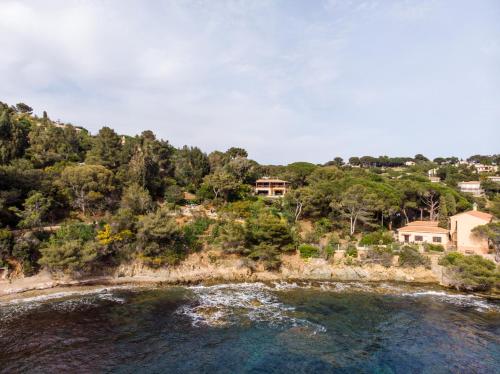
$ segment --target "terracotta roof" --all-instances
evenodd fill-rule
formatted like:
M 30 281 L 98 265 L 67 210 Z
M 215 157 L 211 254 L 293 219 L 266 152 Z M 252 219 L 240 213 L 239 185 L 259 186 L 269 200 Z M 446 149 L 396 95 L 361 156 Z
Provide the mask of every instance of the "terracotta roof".
M 474 216 L 474 217 L 482 219 L 486 221 L 490 221 L 493 217 L 493 215 L 488 213 L 472 210 L 471 211 L 467 211 L 456 215 L 456 216 L 466 214 Z
M 439 227 L 435 226 L 415 225 L 407 225 L 397 230 L 402 232 L 431 233 L 437 233 L 448 234 L 449 230 Z
M 415 221 L 408 223 L 407 227 L 408 226 L 426 226 L 437 227 L 438 225 L 438 221 Z

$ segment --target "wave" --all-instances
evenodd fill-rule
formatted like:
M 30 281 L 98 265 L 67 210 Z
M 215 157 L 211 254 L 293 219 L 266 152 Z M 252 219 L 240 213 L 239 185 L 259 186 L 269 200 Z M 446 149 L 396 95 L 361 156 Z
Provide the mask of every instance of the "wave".
M 263 283 L 241 283 L 239 284 L 225 284 L 210 286 L 193 286 L 188 288 L 194 293 L 195 300 L 180 307 L 176 312 L 190 318 L 193 326 L 207 325 L 212 327 L 236 324 L 242 324 L 246 322 L 265 323 L 274 327 L 304 327 L 314 334 L 326 331 L 325 327 L 297 316 L 294 307 L 282 303 L 273 292 L 275 288 Z
M 103 301 L 118 303 L 125 303 L 125 299 L 115 295 L 114 291 L 122 289 L 130 289 L 130 286 L 111 286 L 113 287 L 95 288 L 87 290 L 73 290 L 51 293 L 29 297 L 18 298 L 0 302 L 0 321 L 7 321 L 21 316 L 33 310 L 41 307 L 48 304 L 53 310 L 65 311 L 69 312 L 87 307 L 94 307 L 99 305 Z
M 485 311 L 489 311 L 500 312 L 500 306 L 491 303 L 486 299 L 482 297 L 474 295 L 456 294 L 449 293 L 442 291 L 430 291 L 411 292 L 407 293 L 403 293 L 402 296 L 418 298 L 423 297 L 430 297 L 439 300 L 439 301 L 448 303 L 463 307 L 471 307 L 481 312 Z

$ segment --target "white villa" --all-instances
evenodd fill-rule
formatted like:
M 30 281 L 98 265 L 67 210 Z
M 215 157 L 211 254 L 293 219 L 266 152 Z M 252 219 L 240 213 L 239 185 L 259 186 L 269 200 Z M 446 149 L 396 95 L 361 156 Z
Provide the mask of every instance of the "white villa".
M 469 181 L 465 182 L 459 182 L 457 187 L 461 190 L 460 191 L 465 193 L 469 193 L 476 197 L 481 196 L 485 193 L 484 192 L 481 187 L 481 182 L 479 181 Z
M 449 242 L 449 230 L 439 227 L 437 221 L 415 221 L 397 230 L 398 232 L 398 241 L 402 243 L 412 243 L 421 244 L 423 243 L 440 244 L 446 247 Z

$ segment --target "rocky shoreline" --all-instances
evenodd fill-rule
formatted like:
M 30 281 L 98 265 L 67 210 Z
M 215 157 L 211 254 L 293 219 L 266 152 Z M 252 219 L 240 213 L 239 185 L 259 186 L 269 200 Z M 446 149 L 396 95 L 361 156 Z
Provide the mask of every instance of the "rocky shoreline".
M 340 263 L 333 264 L 322 259 L 313 259 L 305 260 L 296 255 L 283 256 L 281 269 L 274 271 L 268 271 L 258 266 L 251 264 L 237 256 L 218 256 L 213 253 L 198 253 L 190 256 L 178 266 L 168 268 L 152 269 L 139 262 L 120 266 L 111 273 L 102 275 L 73 278 L 67 276 L 57 277 L 47 272 L 42 272 L 34 276 L 8 281 L 0 281 L 0 297 L 32 291 L 43 290 L 59 287 L 136 284 L 168 284 L 173 285 L 224 282 L 257 282 L 280 281 L 328 281 L 397 282 L 440 285 L 446 286 L 439 266 L 431 266 L 430 270 L 423 267 L 411 268 L 406 268 L 394 266 L 386 267 L 377 264 L 351 265 Z

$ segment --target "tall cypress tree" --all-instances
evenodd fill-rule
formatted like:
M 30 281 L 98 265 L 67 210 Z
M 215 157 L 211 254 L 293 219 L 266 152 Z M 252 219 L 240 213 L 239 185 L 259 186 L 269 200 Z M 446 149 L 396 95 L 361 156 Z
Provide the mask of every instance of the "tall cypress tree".
M 439 221 L 438 226 L 447 229 L 448 227 L 448 212 L 447 203 L 446 199 L 444 195 L 441 195 L 440 199 L 439 208 Z

